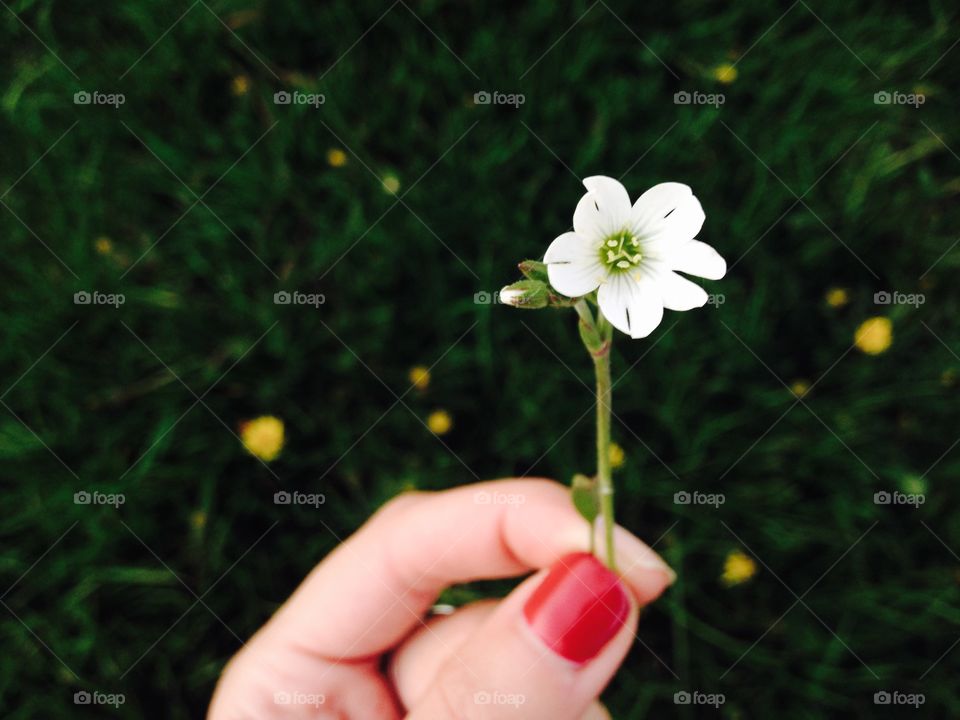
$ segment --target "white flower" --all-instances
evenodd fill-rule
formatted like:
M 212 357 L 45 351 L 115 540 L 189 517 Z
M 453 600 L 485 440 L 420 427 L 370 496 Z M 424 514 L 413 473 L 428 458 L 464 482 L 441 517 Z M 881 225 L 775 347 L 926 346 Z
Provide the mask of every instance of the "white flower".
M 664 308 L 683 311 L 703 306 L 709 297 L 703 289 L 680 275 L 676 271 L 710 279 L 720 279 L 726 273 L 726 262 L 713 248 L 695 239 L 706 218 L 702 207 L 687 185 L 676 183 L 660 183 L 642 194 L 632 206 L 626 189 L 617 180 L 603 176 L 594 176 L 583 180 L 588 192 L 578 203 L 573 220 L 574 230 L 557 237 L 551 244 L 544 257 L 550 282 L 557 291 L 569 297 L 586 295 L 598 288 L 597 301 L 601 312 L 613 326 L 635 338 L 646 337 L 661 323 Z

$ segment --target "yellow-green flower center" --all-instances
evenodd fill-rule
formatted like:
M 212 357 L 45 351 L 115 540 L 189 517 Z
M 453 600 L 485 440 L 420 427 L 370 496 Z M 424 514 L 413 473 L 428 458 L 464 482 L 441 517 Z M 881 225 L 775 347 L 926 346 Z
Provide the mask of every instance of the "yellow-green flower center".
M 633 268 L 638 267 L 642 259 L 642 254 L 640 250 L 640 239 L 628 231 L 624 230 L 607 237 L 600 248 L 600 262 L 612 272 L 628 271 Z

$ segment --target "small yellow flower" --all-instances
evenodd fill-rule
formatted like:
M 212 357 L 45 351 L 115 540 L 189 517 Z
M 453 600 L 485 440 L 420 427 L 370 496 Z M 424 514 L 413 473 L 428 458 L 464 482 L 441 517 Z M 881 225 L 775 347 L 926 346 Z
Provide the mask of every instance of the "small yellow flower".
M 738 78 L 738 70 L 733 64 L 725 63 L 715 67 L 712 72 L 713 78 L 723 84 L 731 84 Z
M 427 419 L 427 425 L 430 431 L 439 436 L 448 433 L 451 429 L 453 424 L 453 420 L 448 412 L 444 410 L 436 410 L 429 415 Z
M 622 447 L 615 443 L 611 442 L 608 449 L 609 461 L 612 469 L 616 469 L 621 467 L 625 464 L 626 458 L 625 452 Z
M 916 495 L 925 495 L 927 492 L 927 483 L 924 477 L 913 474 L 909 474 L 904 477 L 901 482 L 901 487 L 904 493 Z
M 233 78 L 231 84 L 231 90 L 234 95 L 239 97 L 244 95 L 249 91 L 250 83 L 249 78 L 245 75 L 238 75 Z
M 394 174 L 388 174 L 382 178 L 382 185 L 385 192 L 392 195 L 396 195 L 401 186 L 400 181 Z
M 190 517 L 190 525 L 196 530 L 202 530 L 206 526 L 207 520 L 207 516 L 205 512 L 199 510 L 192 513 Z
M 888 349 L 892 342 L 892 323 L 888 317 L 873 317 L 863 322 L 857 329 L 855 333 L 855 344 L 862 352 L 872 355 L 876 355 L 882 353 Z
M 809 392 L 810 386 L 806 380 L 798 379 L 793 382 L 790 388 L 792 393 L 798 398 L 802 398 Z
M 940 382 L 943 387 L 952 387 L 956 382 L 956 373 L 954 369 L 951 368 L 944 371 L 943 372 L 940 377 Z
M 347 154 L 342 149 L 336 148 L 330 148 L 327 153 L 327 161 L 329 165 L 335 168 L 339 168 L 345 166 L 348 160 Z
M 421 391 L 426 390 L 429 386 L 431 378 L 430 370 L 427 367 L 418 365 L 410 369 L 408 376 L 408 378 L 411 383 L 416 389 Z
M 110 239 L 104 235 L 95 240 L 94 246 L 97 253 L 101 255 L 109 255 L 113 249 L 113 245 Z
M 276 458 L 283 447 L 285 434 L 283 421 L 273 416 L 262 416 L 253 420 L 243 423 L 240 428 L 241 439 L 246 450 L 253 455 L 265 461 L 270 461 Z
M 849 301 L 849 296 L 847 290 L 843 288 L 836 287 L 829 290 L 826 295 L 826 301 L 829 306 L 835 308 L 839 308 L 845 306 Z
M 721 580 L 725 586 L 730 587 L 744 583 L 753 577 L 757 571 L 757 565 L 753 558 L 738 550 L 729 553 L 724 564 L 724 568 Z

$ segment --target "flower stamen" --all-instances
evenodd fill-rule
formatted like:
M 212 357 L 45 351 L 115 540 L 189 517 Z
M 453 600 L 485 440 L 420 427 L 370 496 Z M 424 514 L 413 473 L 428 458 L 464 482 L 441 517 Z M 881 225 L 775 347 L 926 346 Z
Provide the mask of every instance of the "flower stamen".
M 603 241 L 601 248 L 601 260 L 609 269 L 626 270 L 640 265 L 642 258 L 642 253 L 629 251 L 640 248 L 640 239 L 626 229 L 609 237 Z

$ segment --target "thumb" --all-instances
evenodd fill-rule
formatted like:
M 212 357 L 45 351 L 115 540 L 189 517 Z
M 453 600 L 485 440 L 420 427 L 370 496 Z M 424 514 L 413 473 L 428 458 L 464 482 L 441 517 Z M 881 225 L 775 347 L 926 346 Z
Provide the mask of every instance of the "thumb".
M 412 708 L 407 720 L 497 719 L 518 717 L 555 720 L 580 720 L 620 666 L 634 638 L 638 614 L 637 603 L 620 578 L 588 553 L 572 553 L 561 558 L 547 571 L 541 571 L 521 584 L 461 646 L 455 649 L 420 701 Z M 633 576 L 641 597 L 651 599 L 666 587 L 662 570 L 649 569 L 650 578 Z

